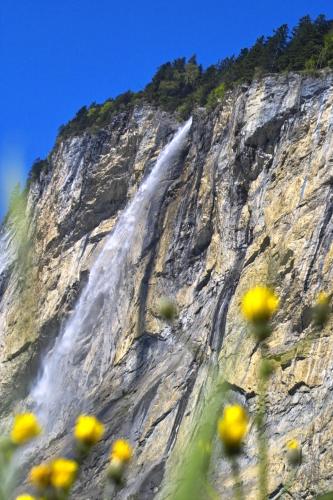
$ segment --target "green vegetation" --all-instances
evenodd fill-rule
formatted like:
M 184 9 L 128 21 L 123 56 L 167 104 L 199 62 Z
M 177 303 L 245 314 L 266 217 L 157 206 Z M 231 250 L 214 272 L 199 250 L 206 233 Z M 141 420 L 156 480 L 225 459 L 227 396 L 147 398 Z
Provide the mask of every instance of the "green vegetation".
M 219 101 L 219 100 L 223 100 L 225 93 L 226 89 L 226 85 L 225 83 L 221 83 L 221 84 L 210 92 L 207 99 L 207 107 L 210 109 L 214 108 Z
M 312 74 L 323 68 L 333 68 L 333 21 L 326 19 L 323 14 L 313 20 L 308 16 L 303 16 L 291 31 L 286 24 L 275 30 L 271 36 L 258 38 L 252 47 L 242 49 L 238 56 L 228 57 L 205 69 L 198 63 L 195 56 L 188 59 L 180 58 L 161 66 L 143 91 L 135 92 L 128 91 L 115 98 L 111 98 L 102 104 L 92 103 L 89 107 L 83 106 L 73 119 L 59 128 L 59 139 L 75 136 L 87 130 L 93 133 L 108 125 L 114 116 L 122 112 L 130 112 L 136 104 L 147 103 L 171 112 L 177 112 L 182 119 L 187 118 L 195 107 L 204 106 L 211 109 L 224 99 L 226 91 L 242 83 L 249 83 L 253 80 L 269 74 L 294 71 Z M 47 160 L 38 160 L 34 163 L 28 182 L 38 179 L 41 171 L 48 168 Z

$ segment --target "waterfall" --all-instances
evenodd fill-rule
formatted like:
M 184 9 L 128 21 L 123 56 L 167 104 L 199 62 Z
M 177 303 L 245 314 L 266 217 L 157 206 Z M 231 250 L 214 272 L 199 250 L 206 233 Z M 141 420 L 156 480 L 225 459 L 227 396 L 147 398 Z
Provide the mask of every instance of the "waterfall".
M 133 282 L 134 268 L 139 261 L 144 243 L 145 228 L 149 218 L 149 211 L 154 200 L 160 191 L 165 191 L 170 182 L 167 175 L 183 149 L 185 141 L 191 125 L 191 118 L 179 129 L 170 143 L 163 149 L 150 173 L 142 183 L 137 192 L 119 218 L 115 226 L 106 240 L 103 248 L 92 266 L 88 281 L 71 315 L 61 330 L 53 347 L 45 357 L 39 375 L 30 392 L 30 398 L 41 421 L 45 427 L 54 429 L 54 424 L 60 420 L 65 420 L 85 409 L 84 402 L 86 393 L 98 388 L 103 376 L 112 365 L 117 337 L 124 326 L 124 319 L 131 298 L 122 291 L 123 282 Z
M 14 251 L 12 247 L 12 236 L 7 229 L 3 228 L 0 233 L 0 277 L 7 268 L 8 268 L 10 264 L 13 259 L 13 253 Z
M 17 255 L 16 250 L 14 232 L 7 225 L 3 225 L 0 229 L 0 338 L 1 344 L 3 344 L 5 331 L 7 322 L 8 304 L 13 298 L 14 289 L 11 287 L 7 288 L 12 267 Z

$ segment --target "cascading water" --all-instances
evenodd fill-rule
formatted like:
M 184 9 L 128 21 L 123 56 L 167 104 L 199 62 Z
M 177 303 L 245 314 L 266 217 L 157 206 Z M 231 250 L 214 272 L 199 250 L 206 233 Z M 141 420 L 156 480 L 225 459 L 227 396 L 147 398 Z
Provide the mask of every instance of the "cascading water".
M 0 276 L 2 275 L 4 271 L 8 268 L 13 258 L 13 249 L 11 248 L 12 244 L 12 236 L 6 229 L 2 229 L 1 233 L 0 234 Z
M 127 294 L 121 293 L 122 283 L 133 280 L 133 268 L 140 259 L 143 246 L 145 228 L 150 207 L 158 191 L 166 189 L 170 182 L 167 176 L 172 165 L 182 151 L 192 121 L 190 118 L 178 131 L 172 140 L 160 154 L 151 172 L 143 182 L 134 197 L 120 217 L 116 225 L 108 237 L 103 248 L 92 267 L 87 285 L 83 291 L 71 316 L 60 333 L 53 348 L 44 360 L 40 374 L 31 391 L 30 396 L 40 419 L 46 428 L 53 429 L 56 422 L 64 421 L 86 408 L 85 397 L 88 388 L 90 393 L 99 386 L 105 374 L 112 364 L 116 339 L 124 324 L 126 313 L 130 300 L 127 285 Z M 86 360 L 93 356 L 94 361 L 93 366 Z
M 5 226 L 3 226 L 0 231 L 0 337 L 2 337 L 3 333 L 4 326 L 6 322 L 4 316 L 6 314 L 7 302 L 9 299 L 8 294 L 6 300 L 2 300 L 6 289 L 6 285 L 11 265 L 15 259 L 16 256 L 15 247 L 13 240 L 13 233 Z

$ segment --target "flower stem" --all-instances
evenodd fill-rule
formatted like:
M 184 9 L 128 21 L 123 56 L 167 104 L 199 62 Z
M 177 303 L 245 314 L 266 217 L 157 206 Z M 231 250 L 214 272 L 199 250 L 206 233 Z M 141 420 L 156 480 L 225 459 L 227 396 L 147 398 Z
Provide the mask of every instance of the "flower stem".
M 218 493 L 208 482 L 209 481 L 204 481 L 205 490 L 209 500 L 219 500 L 220 498 L 219 494 Z
M 244 496 L 243 485 L 240 476 L 239 465 L 236 458 L 234 456 L 231 460 L 232 476 L 233 474 L 234 484 L 234 496 L 235 500 L 244 500 Z
M 267 383 L 267 378 L 260 368 L 258 379 L 258 405 L 256 421 L 257 427 L 257 434 L 259 458 L 259 500 L 267 500 L 268 496 L 268 441 L 265 429 L 266 413 Z M 265 358 L 263 345 L 261 352 L 262 355 L 261 366 Z

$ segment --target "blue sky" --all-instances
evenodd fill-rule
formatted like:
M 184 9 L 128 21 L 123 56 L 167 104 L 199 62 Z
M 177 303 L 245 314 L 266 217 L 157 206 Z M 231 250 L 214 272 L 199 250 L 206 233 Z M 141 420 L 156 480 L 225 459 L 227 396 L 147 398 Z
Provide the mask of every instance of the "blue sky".
M 0 90 L 1 100 L 0 125 L 0 175 L 2 191 L 0 199 L 0 214 L 6 204 L 4 193 L 4 173 L 16 172 L 24 178 L 35 157 L 45 157 L 53 145 L 59 125 L 67 122 L 81 106 L 95 101 L 99 102 L 129 89 L 138 90 L 148 82 L 158 66 L 168 60 L 197 53 L 198 61 L 206 66 L 226 56 L 238 52 L 240 48 L 251 45 L 259 35 L 271 33 L 273 29 L 284 23 L 294 25 L 300 17 L 308 13 L 313 17 L 323 12 L 328 18 L 333 18 L 333 0 L 240 0 L 236 1 L 216 0 L 167 0 L 163 1 L 133 0 L 129 2 L 109 0 L 1 0 L 0 11 L 0 44 L 1 66 Z

